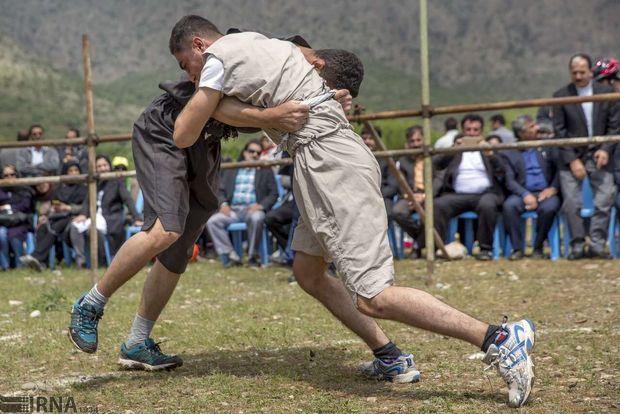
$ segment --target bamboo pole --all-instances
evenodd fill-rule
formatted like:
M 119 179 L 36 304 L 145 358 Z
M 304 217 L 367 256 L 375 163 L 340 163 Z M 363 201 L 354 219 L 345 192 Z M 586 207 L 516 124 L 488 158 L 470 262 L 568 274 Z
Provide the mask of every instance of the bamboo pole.
M 409 185 L 401 172 L 392 158 L 387 157 L 387 161 L 390 172 L 394 175 L 401 190 L 407 199 L 411 202 L 414 209 L 419 215 L 422 223 L 426 223 L 426 214 L 424 210 L 421 206 L 415 199 L 413 191 Z M 366 121 L 365 126 L 371 132 L 378 148 L 385 149 L 385 145 L 380 138 L 373 125 Z M 432 231 L 434 235 L 436 244 L 448 260 L 450 258 L 446 250 L 442 239 L 437 231 L 436 231 L 433 226 Z
M 440 115 L 471 112 L 496 110 L 522 108 L 546 106 L 547 105 L 559 105 L 589 102 L 612 101 L 620 100 L 620 93 L 613 93 L 599 94 L 588 96 L 563 97 L 555 98 L 543 98 L 515 101 L 504 101 L 492 103 L 468 104 L 437 107 L 430 109 L 432 115 Z M 423 116 L 423 110 L 419 109 L 408 109 L 410 110 L 388 111 L 352 115 L 347 118 L 352 122 L 359 122 L 375 120 Z
M 431 125 L 430 86 L 429 63 L 428 38 L 428 7 L 427 0 L 420 0 L 420 47 L 421 91 L 424 140 L 422 148 L 426 154 L 427 150 L 432 147 L 431 136 Z M 424 192 L 425 195 L 424 202 L 426 214 L 425 227 L 426 262 L 427 268 L 427 284 L 431 283 L 434 270 L 435 247 L 434 240 L 435 233 L 434 222 L 434 205 L 432 181 L 433 173 L 432 160 L 430 156 L 424 156 L 423 168 Z M 445 257 L 450 258 L 443 247 L 442 248 Z
M 95 132 L 93 103 L 92 82 L 91 62 L 90 57 L 90 45 L 87 33 L 82 35 L 85 98 L 86 102 L 87 139 L 88 151 L 88 190 L 89 212 L 91 222 L 90 229 L 90 250 L 91 272 L 91 280 L 93 285 L 97 282 L 98 276 L 98 234 L 96 224 L 97 196 L 96 187 L 97 183 L 95 177 L 96 170 L 95 165 L 96 152 L 95 151 Z

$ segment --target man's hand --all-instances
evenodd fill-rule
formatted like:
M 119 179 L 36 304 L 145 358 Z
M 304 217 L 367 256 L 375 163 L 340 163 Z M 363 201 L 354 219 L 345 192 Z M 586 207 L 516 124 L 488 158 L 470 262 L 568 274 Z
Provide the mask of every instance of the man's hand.
M 86 221 L 87 217 L 85 215 L 81 214 L 77 216 L 72 220 L 72 222 L 77 223 L 81 223 L 85 221 Z
M 334 99 L 341 105 L 345 113 L 347 113 L 351 110 L 352 106 L 353 98 L 350 93 L 347 89 L 339 89 L 341 90 L 337 90 L 335 96 L 334 94 Z
M 571 161 L 569 165 L 570 165 L 570 169 L 573 175 L 577 180 L 581 181 L 585 178 L 586 174 L 586 171 L 584 165 L 580 159 L 576 159 L 572 161 Z
M 543 190 L 539 193 L 537 201 L 540 203 L 541 202 L 557 194 L 557 190 L 556 189 L 552 187 L 548 187 Z
M 307 121 L 309 114 L 310 107 L 300 101 L 289 101 L 268 110 L 270 118 L 270 127 L 277 130 L 287 132 L 293 132 L 302 128 Z
M 47 223 L 48 219 L 48 217 L 44 215 L 40 215 L 38 218 L 37 226 L 37 230 L 39 228 L 46 223 Z
M 257 203 L 250 205 L 250 207 L 248 208 L 248 212 L 251 214 L 258 211 L 262 211 L 263 209 L 262 205 L 261 205 Z
M 139 227 L 143 226 L 144 222 L 141 220 L 135 220 L 133 224 L 133 226 Z
M 594 154 L 594 159 L 596 162 L 596 166 L 599 170 L 603 168 L 607 165 L 609 160 L 609 156 L 608 152 L 602 149 L 598 149 Z
M 538 204 L 537 200 L 535 196 L 531 194 L 528 194 L 522 198 L 525 205 L 525 209 L 528 211 L 532 211 L 537 209 L 538 205 Z
M 228 205 L 222 205 L 220 208 L 219 212 L 227 216 L 230 216 L 232 211 L 231 207 Z

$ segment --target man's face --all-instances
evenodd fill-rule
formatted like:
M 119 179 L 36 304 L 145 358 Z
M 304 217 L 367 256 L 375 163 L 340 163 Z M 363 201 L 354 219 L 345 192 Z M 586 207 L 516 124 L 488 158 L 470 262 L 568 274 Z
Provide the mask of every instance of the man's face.
M 376 150 L 376 143 L 372 135 L 368 133 L 364 133 L 363 135 L 362 133 L 362 138 L 366 146 L 373 152 Z
M 109 172 L 110 170 L 110 166 L 108 162 L 103 158 L 101 158 L 96 161 L 96 172 L 100 174 L 102 173 Z
M 43 129 L 39 127 L 34 127 L 36 128 L 32 128 L 30 135 L 30 139 L 31 141 L 35 141 L 43 139 L 43 133 L 44 133 Z
M 584 87 L 588 85 L 592 78 L 593 74 L 590 68 L 586 59 L 576 58 L 571 63 L 570 68 L 571 80 L 573 84 L 578 87 Z
M 258 160 L 260 155 L 261 149 L 261 147 L 257 144 L 251 143 L 244 152 L 244 157 L 245 161 L 254 161 Z
M 65 138 L 68 139 L 73 139 L 78 138 L 78 137 L 75 131 L 71 130 L 67 132 Z
M 187 73 L 192 81 L 195 82 L 200 79 L 201 72 L 206 60 L 206 56 L 203 52 L 206 50 L 207 46 L 204 40 L 195 36 L 189 46 L 181 51 L 174 54 L 180 68 Z
M 71 165 L 67 170 L 67 175 L 78 175 L 80 174 L 80 170 L 78 166 L 74 165 Z
M 521 141 L 534 140 L 538 139 L 539 127 L 532 119 L 532 121 L 528 121 L 525 125 L 523 130 L 519 133 L 519 137 Z
M 407 141 L 406 146 L 409 149 L 417 149 L 422 147 L 423 143 L 423 136 L 420 132 L 415 131 L 411 136 L 407 137 Z
M 463 131 L 462 131 L 465 136 L 478 137 L 482 135 L 482 125 L 479 121 L 471 120 L 466 120 L 463 125 Z

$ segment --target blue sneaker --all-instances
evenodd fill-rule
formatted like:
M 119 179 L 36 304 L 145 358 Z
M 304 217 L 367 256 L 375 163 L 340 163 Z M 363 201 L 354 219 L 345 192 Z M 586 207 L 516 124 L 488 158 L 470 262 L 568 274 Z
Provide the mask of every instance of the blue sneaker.
M 92 353 L 96 352 L 98 343 L 98 336 L 97 331 L 98 323 L 103 315 L 103 309 L 99 309 L 89 304 L 82 304 L 85 294 L 76 301 L 72 307 L 70 324 L 68 333 L 71 341 L 79 350 L 88 353 Z
M 150 337 L 143 342 L 128 349 L 124 342 L 121 347 L 118 363 L 123 367 L 129 369 L 137 369 L 151 371 L 163 370 L 164 369 L 170 370 L 182 366 L 183 362 L 179 356 L 175 355 L 168 355 L 163 353 L 160 348 L 158 343 L 155 343 Z
M 416 369 L 413 354 L 403 354 L 396 359 L 385 360 L 377 358 L 374 361 L 363 364 L 360 369 L 362 374 L 366 377 L 371 379 L 388 381 L 396 383 L 403 383 L 418 382 L 420 379 L 420 372 Z
M 535 326 L 531 320 L 522 320 L 518 322 L 508 324 L 504 320 L 498 343 L 491 344 L 482 362 L 489 364 L 489 368 L 495 366 L 500 376 L 504 379 L 508 386 L 508 405 L 514 408 L 523 406 L 529 397 L 534 381 L 534 364 L 530 355 L 535 343 Z

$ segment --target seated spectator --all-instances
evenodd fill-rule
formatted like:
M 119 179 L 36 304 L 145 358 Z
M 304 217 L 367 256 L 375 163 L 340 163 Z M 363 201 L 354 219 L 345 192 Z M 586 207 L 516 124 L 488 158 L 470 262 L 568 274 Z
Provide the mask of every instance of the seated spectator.
M 136 202 L 138 197 L 138 194 L 140 190 L 139 184 L 136 175 L 132 177 L 125 177 L 124 182 L 131 195 L 132 199 Z M 120 156 L 115 156 L 112 160 L 112 167 L 113 171 L 128 171 L 129 167 L 129 161 L 126 157 Z
M 446 236 L 450 219 L 467 211 L 475 211 L 478 215 L 477 239 L 481 250 L 476 259 L 483 260 L 492 260 L 492 245 L 494 228 L 504 196 L 503 184 L 505 176 L 505 167 L 503 161 L 490 150 L 485 149 L 480 151 L 470 151 L 454 155 L 438 155 L 434 157 L 433 162 L 439 169 L 446 169 L 438 196 L 434 201 L 435 227 L 442 237 Z M 455 141 L 455 145 L 462 145 L 464 140 L 468 137 L 477 137 L 481 144 L 490 145 L 485 142 L 481 136 L 483 129 L 483 120 L 480 116 L 473 114 L 468 114 L 461 120 L 461 127 L 466 136 Z
M 221 176 L 220 185 L 220 210 L 207 221 L 207 226 L 217 252 L 225 268 L 240 263 L 240 259 L 233 248 L 227 229 L 229 224 L 246 221 L 248 229 L 248 265 L 257 266 L 261 263 L 258 259 L 258 248 L 266 212 L 271 209 L 278 197 L 275 179 L 272 169 L 241 168 L 234 170 L 224 170 Z M 259 140 L 251 140 L 245 145 L 238 161 L 257 161 L 262 149 Z
M 9 245 L 16 257 L 16 266 L 21 268 L 21 263 L 18 258 L 22 253 L 28 230 L 32 227 L 32 191 L 27 187 L 15 186 L 17 187 L 0 187 L 0 247 L 2 254 L 0 257 L 0 267 L 5 270 L 9 268 L 8 257 L 9 259 Z M 13 165 L 7 165 L 2 170 L 2 179 L 13 179 L 18 178 L 17 168 Z
M 416 243 L 415 247 L 412 251 L 410 258 L 416 259 L 421 257 L 421 246 L 423 245 L 424 229 L 423 225 L 418 221 L 414 221 L 412 217 L 413 209 L 413 204 L 406 195 L 401 193 L 400 198 L 395 204 L 391 211 L 388 211 L 388 216 L 398 224 Z M 423 167 L 424 159 L 423 154 L 412 156 L 406 156 L 399 159 L 399 168 L 405 179 L 413 191 L 415 199 L 423 207 L 425 198 L 424 187 Z M 416 125 L 408 128 L 406 131 L 406 149 L 417 149 L 422 147 L 424 138 L 422 127 Z M 391 179 L 393 188 L 389 191 L 398 192 L 398 187 L 393 179 Z
M 396 180 L 390 171 L 387 160 L 384 158 L 378 158 L 377 160 L 381 173 L 381 191 L 388 216 L 389 216 L 392 210 L 393 200 L 398 193 L 399 188 Z M 376 143 L 371 131 L 365 127 L 361 131 L 360 135 L 366 145 L 372 152 L 376 151 Z M 382 135 L 381 128 L 375 126 L 374 128 L 380 138 Z
M 44 130 L 41 125 L 35 124 L 29 128 L 29 140 L 33 143 L 32 147 L 20 149 L 17 155 L 16 167 L 22 176 L 57 175 L 60 165 L 58 153 L 55 148 L 45 146 L 37 145 L 37 141 L 44 140 Z
M 80 165 L 81 170 L 85 172 L 88 171 L 88 151 L 86 147 L 82 145 L 61 145 L 56 147 L 58 152 L 61 165 L 69 161 L 73 160 L 77 161 Z M 79 130 L 75 128 L 70 128 L 67 132 L 65 136 L 66 139 L 72 139 L 79 138 L 80 134 Z
M 506 121 L 503 115 L 499 114 L 495 114 L 490 118 L 492 130 L 491 133 L 492 134 L 500 136 L 503 143 L 511 143 L 515 142 L 515 137 L 512 131 L 505 127 Z
M 493 146 L 494 145 L 502 144 L 503 142 L 501 136 L 495 134 L 491 134 L 486 137 L 485 140 L 487 142 L 491 145 Z
M 616 189 L 614 184 L 613 167 L 610 159 L 614 154 L 615 143 L 605 143 L 598 145 L 559 148 L 558 165 L 563 201 L 562 209 L 567 219 L 571 237 L 571 252 L 568 257 L 571 261 L 586 257 L 609 258 L 605 251 L 610 213 L 615 197 Z M 558 105 L 554 107 L 553 121 L 557 138 L 585 137 L 620 134 L 620 106 L 612 101 Z M 570 83 L 554 93 L 554 97 L 579 96 L 588 96 L 605 93 L 613 92 L 612 87 L 594 82 L 590 56 L 583 54 L 576 54 L 569 61 Z M 581 215 L 583 180 L 588 177 L 592 189 L 595 212 L 589 220 L 589 228 L 587 233 L 584 219 Z M 588 251 L 585 250 L 586 234 L 591 242 Z
M 74 217 L 80 212 L 83 203 L 87 196 L 87 186 L 82 183 L 69 184 L 63 183 L 55 188 L 49 204 L 45 203 L 39 211 L 39 216 L 35 234 L 36 242 L 36 248 L 32 255 L 27 255 L 20 257 L 23 264 L 37 271 L 45 270 L 51 248 L 58 241 L 70 242 L 69 237 L 69 228 Z M 70 161 L 63 165 L 61 175 L 77 175 L 82 174 L 79 165 L 76 161 Z
M 452 117 L 448 117 L 444 122 L 445 134 L 436 141 L 434 145 L 435 148 L 448 148 L 453 146 L 456 135 L 460 132 L 457 130 L 458 124 L 456 119 Z
M 559 189 L 559 178 L 556 167 L 553 149 L 533 148 L 529 149 L 505 151 L 502 155 L 506 161 L 506 184 L 509 194 L 503 205 L 503 214 L 506 228 L 510 237 L 513 249 L 510 260 L 518 260 L 524 257 L 524 238 L 521 222 L 521 214 L 526 211 L 535 211 L 538 217 L 536 223 L 536 239 L 534 240 L 532 258 L 543 259 L 543 252 L 544 242 L 551 227 L 556 214 L 560 207 Z M 513 130 L 519 141 L 531 141 L 537 139 L 538 127 L 530 115 L 523 115 L 516 118 L 512 123 Z
M 611 86 L 614 92 L 620 92 L 620 62 L 615 59 L 603 58 L 596 63 L 593 73 L 594 80 L 604 85 Z M 620 101 L 616 103 L 620 106 Z
M 102 260 L 105 256 L 103 248 L 103 237 L 107 235 L 109 243 L 111 256 L 115 255 L 125 239 L 125 216 L 124 207 L 126 207 L 134 221 L 132 225 L 137 226 L 142 226 L 142 218 L 136 211 L 134 203 L 122 180 L 116 179 L 97 182 L 97 210 L 96 225 L 99 236 L 99 256 Z M 84 233 L 88 234 L 90 230 L 89 207 L 88 199 L 86 197 L 79 215 L 74 218 L 69 230 L 70 241 L 75 251 L 77 268 L 82 268 L 86 262 Z M 111 163 L 107 156 L 99 155 L 96 159 L 96 173 L 101 174 L 111 171 Z

